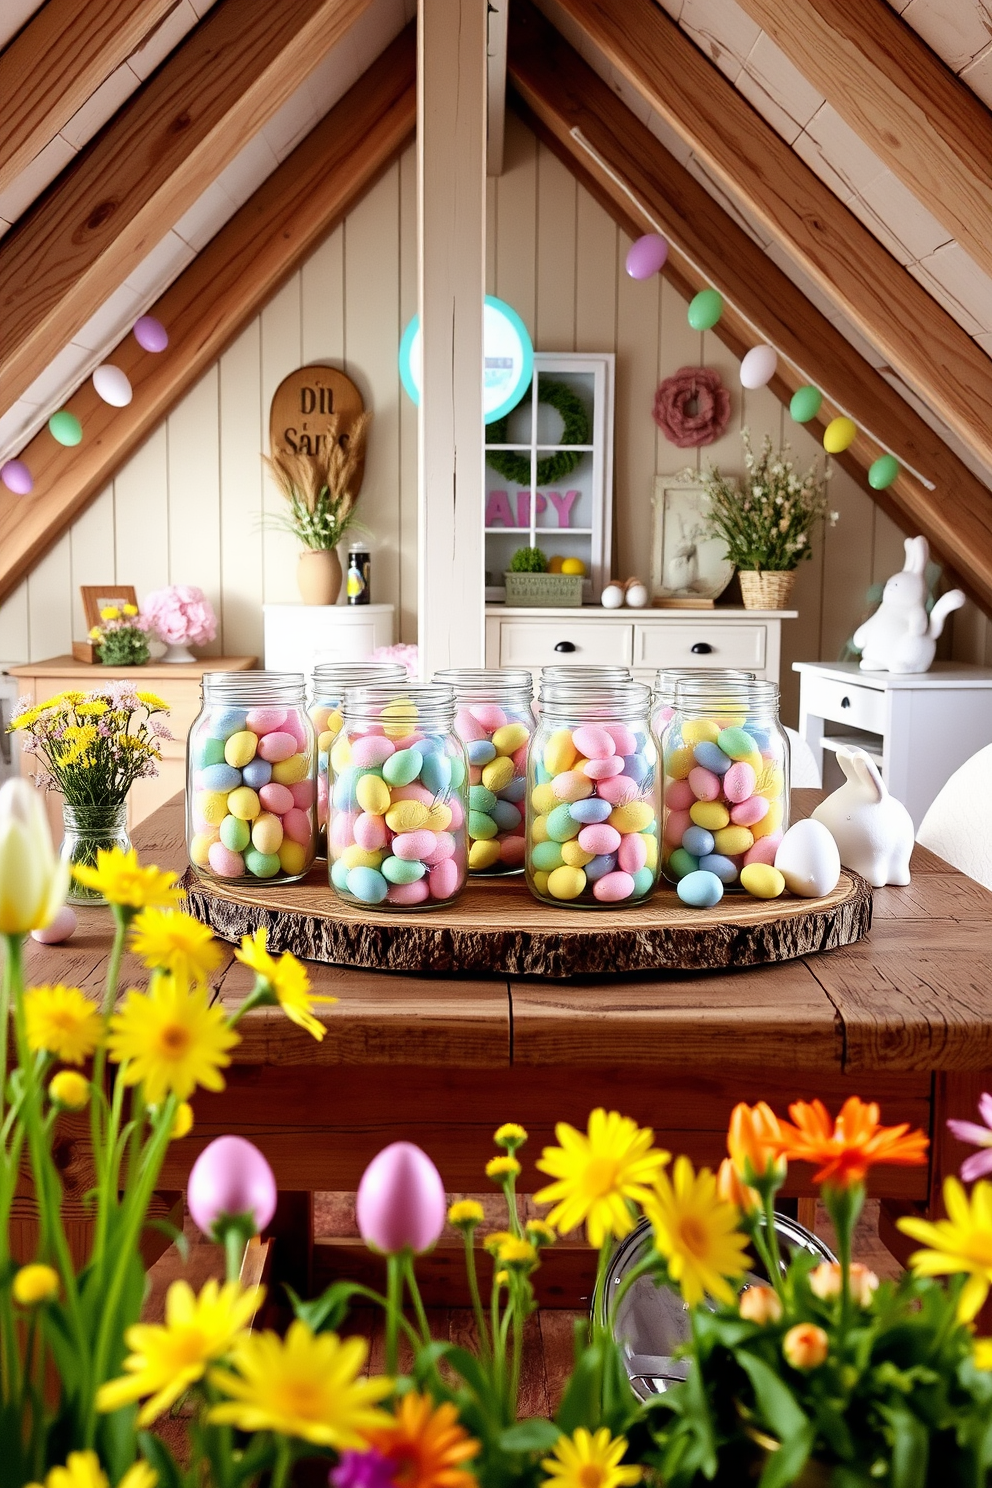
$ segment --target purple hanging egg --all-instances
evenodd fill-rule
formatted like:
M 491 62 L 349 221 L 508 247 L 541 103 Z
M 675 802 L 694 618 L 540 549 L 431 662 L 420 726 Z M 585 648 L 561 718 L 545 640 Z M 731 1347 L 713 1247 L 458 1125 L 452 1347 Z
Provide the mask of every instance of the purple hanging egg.
M 27 465 L 19 459 L 13 459 L 6 462 L 0 469 L 0 480 L 9 491 L 15 495 L 24 496 L 29 495 L 33 488 L 33 479 Z
M 145 350 L 151 353 L 159 353 L 166 349 L 169 340 L 167 332 L 161 322 L 148 314 L 139 318 L 134 325 L 133 333 L 139 345 Z
M 626 256 L 625 265 L 628 275 L 637 280 L 647 279 L 660 270 L 666 262 L 668 254 L 668 241 L 659 234 L 647 234 L 636 240 L 629 249 Z

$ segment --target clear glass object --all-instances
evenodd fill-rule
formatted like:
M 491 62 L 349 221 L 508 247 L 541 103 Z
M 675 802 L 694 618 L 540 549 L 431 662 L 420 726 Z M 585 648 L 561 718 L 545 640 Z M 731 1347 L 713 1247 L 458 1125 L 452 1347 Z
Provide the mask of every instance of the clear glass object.
M 772 864 L 780 841 L 789 824 L 789 742 L 779 719 L 779 689 L 774 682 L 713 677 L 682 677 L 676 681 L 674 711 L 664 731 L 662 869 L 671 884 L 697 869 L 715 873 L 727 889 L 739 888 L 740 869 L 752 863 Z
M 747 681 L 756 679 L 753 671 L 724 668 L 691 668 L 672 667 L 657 669 L 652 702 L 652 728 L 660 750 L 662 745 L 664 731 L 674 711 L 675 688 L 678 681 L 684 678 L 725 679 Z
M 359 906 L 400 911 L 435 908 L 450 904 L 465 885 L 468 871 L 468 759 L 455 727 L 455 697 L 452 687 L 395 685 L 347 688 L 342 705 L 343 724 L 329 754 L 332 784 L 328 850 L 330 882 L 342 899 Z
M 317 738 L 317 799 L 318 855 L 326 857 L 326 836 L 329 794 L 329 755 L 342 723 L 341 706 L 345 690 L 349 687 L 382 684 L 403 684 L 409 679 L 406 670 L 400 663 L 321 663 L 312 672 L 310 716 Z
M 312 866 L 316 851 L 316 737 L 305 703 L 305 687 L 303 673 L 259 672 L 205 672 L 202 681 L 202 708 L 190 731 L 187 746 L 187 848 L 195 870 L 203 879 L 278 884 L 302 878 Z
M 528 887 L 537 898 L 550 905 L 570 904 L 591 909 L 623 909 L 644 901 L 656 887 L 660 804 L 657 751 L 649 726 L 650 689 L 634 682 L 582 682 L 543 678 L 540 695 L 541 715 L 529 749 L 525 863 Z
M 98 852 L 118 847 L 127 853 L 132 845 L 127 831 L 126 802 L 109 805 L 72 805 L 65 800 L 62 806 L 64 833 L 59 855 L 63 861 L 68 860 L 72 866 L 96 867 Z M 72 878 L 67 897 L 67 903 L 79 905 L 103 904 L 106 900 L 98 890 L 87 888 Z

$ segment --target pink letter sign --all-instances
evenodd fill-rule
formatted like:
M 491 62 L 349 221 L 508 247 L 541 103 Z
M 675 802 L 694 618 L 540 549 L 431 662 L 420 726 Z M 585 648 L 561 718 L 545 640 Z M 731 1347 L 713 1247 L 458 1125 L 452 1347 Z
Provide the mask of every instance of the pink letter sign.
M 511 529 L 514 525 L 512 509 L 510 505 L 507 492 L 503 490 L 491 490 L 487 497 L 485 513 L 485 527 L 500 525 Z
M 579 490 L 569 490 L 563 497 L 556 492 L 548 492 L 548 499 L 552 504 L 558 516 L 558 526 L 560 528 L 570 528 L 570 518 L 573 505 L 580 495 Z

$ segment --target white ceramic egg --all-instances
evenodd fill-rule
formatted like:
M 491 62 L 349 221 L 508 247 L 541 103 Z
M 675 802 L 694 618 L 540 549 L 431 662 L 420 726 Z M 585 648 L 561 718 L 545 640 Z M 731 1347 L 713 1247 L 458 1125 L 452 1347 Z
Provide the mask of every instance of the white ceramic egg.
M 57 913 L 51 923 L 43 929 L 31 931 L 32 938 L 39 943 L 47 945 L 57 944 L 69 939 L 77 927 L 77 918 L 71 907 L 64 905 Z
M 757 389 L 766 385 L 775 373 L 777 365 L 777 354 L 770 345 L 764 344 L 755 347 L 746 353 L 740 365 L 740 382 L 745 389 Z
M 603 590 L 601 596 L 601 606 L 607 609 L 613 609 L 620 608 L 624 601 L 624 590 L 620 584 L 609 584 Z
M 108 363 L 97 367 L 91 376 L 95 390 L 103 401 L 114 407 L 123 407 L 130 403 L 133 395 L 131 385 L 125 373 L 118 367 Z
M 830 831 L 817 820 L 807 819 L 795 823 L 784 835 L 776 853 L 774 866 L 782 873 L 789 892 L 799 897 L 810 898 L 821 897 L 833 891 L 839 881 L 841 865 L 838 847 Z
M 647 606 L 649 598 L 647 587 L 639 581 L 628 586 L 625 593 L 625 602 L 628 607 L 637 608 L 643 608 Z

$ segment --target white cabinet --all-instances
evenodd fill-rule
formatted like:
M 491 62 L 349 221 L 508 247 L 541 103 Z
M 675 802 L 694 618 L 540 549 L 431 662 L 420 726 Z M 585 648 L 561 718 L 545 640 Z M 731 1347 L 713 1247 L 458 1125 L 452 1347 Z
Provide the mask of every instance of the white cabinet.
M 266 670 L 303 672 L 308 678 L 314 664 L 362 662 L 378 647 L 394 642 L 394 607 L 389 604 L 310 606 L 299 604 L 264 604 L 263 609 L 264 637 L 264 665 Z
M 992 669 L 938 661 L 927 673 L 903 675 L 861 671 L 857 662 L 793 664 L 800 677 L 800 732 L 810 745 L 822 773 L 824 752 L 835 752 L 840 744 L 860 746 L 874 757 L 889 791 L 906 805 L 917 829 L 929 806 L 954 771 L 981 748 L 992 741 Z

